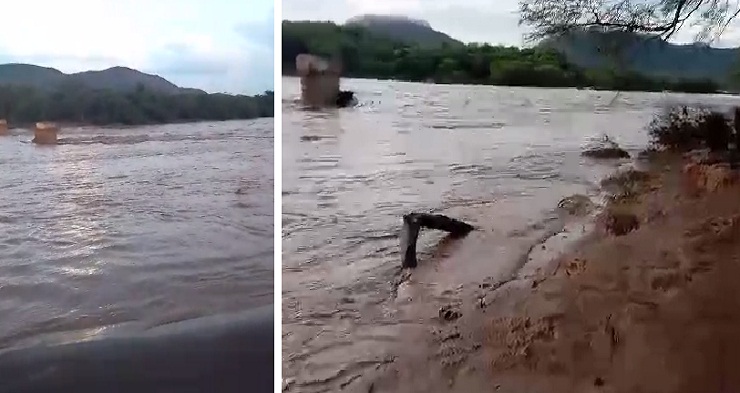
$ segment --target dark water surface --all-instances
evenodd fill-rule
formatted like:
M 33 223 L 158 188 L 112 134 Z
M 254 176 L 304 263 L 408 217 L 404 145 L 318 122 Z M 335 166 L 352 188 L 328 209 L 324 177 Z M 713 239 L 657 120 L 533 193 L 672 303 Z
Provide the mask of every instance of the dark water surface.
M 41 147 L 28 143 L 33 136 L 25 130 L 12 130 L 11 135 L 0 139 L 0 350 L 41 342 L 62 342 L 143 330 L 172 322 L 251 309 L 273 303 L 273 118 L 251 121 L 186 124 L 114 129 L 80 128 L 62 130 L 59 146 Z
M 284 374 L 291 391 L 336 391 L 397 354 L 403 326 L 410 323 L 397 308 L 400 257 L 398 236 L 402 215 L 411 211 L 433 211 L 462 218 L 482 229 L 444 251 L 450 265 L 445 282 L 429 283 L 430 292 L 438 295 L 451 292 L 449 286 L 504 280 L 520 271 L 530 249 L 549 235 L 559 199 L 577 193 L 598 197 L 600 180 L 620 163 L 597 163 L 579 156 L 583 146 L 604 132 L 633 154 L 644 148 L 648 140 L 645 127 L 656 113 L 673 102 L 734 105 L 738 99 L 725 96 L 698 96 L 656 93 L 629 93 L 480 86 L 452 86 L 345 79 L 343 88 L 356 91 L 361 107 L 318 112 L 301 110 L 296 103 L 300 89 L 296 78 L 283 78 L 283 340 Z M 439 235 L 423 234 L 419 244 L 420 264 L 438 254 Z

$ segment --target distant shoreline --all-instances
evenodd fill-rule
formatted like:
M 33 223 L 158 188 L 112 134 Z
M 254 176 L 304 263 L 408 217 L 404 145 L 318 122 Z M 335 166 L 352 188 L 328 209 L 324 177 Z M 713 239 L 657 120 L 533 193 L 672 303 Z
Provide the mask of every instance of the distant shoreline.
M 60 122 L 50 121 L 62 129 L 67 128 L 85 128 L 92 127 L 108 129 L 133 128 L 147 126 L 172 125 L 185 124 L 193 124 L 211 122 L 216 123 L 232 121 L 245 121 L 261 119 L 267 119 L 274 118 L 274 116 L 262 116 L 260 117 L 237 119 L 213 120 L 204 119 L 196 120 L 187 120 L 156 123 L 127 124 L 117 123 L 102 124 L 73 122 Z M 22 129 L 29 130 L 33 130 L 35 126 L 35 122 L 30 122 L 13 123 L 8 121 L 8 130 L 17 130 Z
M 486 83 L 434 81 L 435 80 L 425 81 L 411 80 L 399 78 L 392 78 L 348 75 L 343 75 L 342 79 L 353 79 L 402 82 L 423 84 L 446 85 L 477 86 L 508 87 L 536 88 L 545 89 L 570 89 L 600 91 L 625 92 L 632 92 L 655 93 L 666 92 L 687 94 L 710 95 L 723 95 L 740 96 L 740 93 L 727 91 L 697 92 L 674 90 L 664 90 L 626 89 L 618 90 L 607 88 L 602 88 L 590 86 L 547 86 L 525 85 L 509 85 Z M 290 77 L 299 78 L 297 73 L 283 72 L 282 77 Z

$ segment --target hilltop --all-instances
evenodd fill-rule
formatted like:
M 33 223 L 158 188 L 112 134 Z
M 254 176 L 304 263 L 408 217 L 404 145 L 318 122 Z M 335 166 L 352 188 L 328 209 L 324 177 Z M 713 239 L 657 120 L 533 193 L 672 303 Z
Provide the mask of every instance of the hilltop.
M 118 92 L 128 92 L 133 91 L 142 86 L 149 91 L 161 94 L 206 93 L 202 90 L 185 88 L 180 87 L 159 76 L 146 73 L 126 67 L 115 67 L 98 71 L 88 71 L 70 74 L 66 74 L 56 69 L 37 65 L 13 63 L 11 64 L 0 64 L 0 85 L 26 86 L 48 91 L 58 88 L 62 85 L 80 85 L 93 90 L 101 90 L 106 89 Z
M 180 87 L 159 76 L 145 73 L 125 67 L 115 67 L 100 71 L 88 71 L 71 74 L 66 74 L 56 69 L 27 64 L 2 64 L 0 68 L 0 117 L 15 126 L 42 121 L 50 121 L 83 125 L 106 125 L 123 124 L 127 125 L 172 123 L 179 122 L 231 120 L 273 116 L 274 93 L 270 92 L 253 96 L 221 94 L 209 94 L 201 90 Z
M 392 22 L 397 29 L 377 32 L 380 27 L 375 18 L 365 16 L 340 26 L 331 22 L 283 21 L 283 72 L 290 75 L 295 72 L 295 58 L 300 52 L 341 59 L 344 75 L 349 77 L 391 79 L 425 82 L 551 87 L 589 87 L 611 90 L 661 91 L 666 90 L 699 93 L 708 93 L 730 88 L 729 71 L 733 66 L 731 55 L 720 62 L 712 58 L 704 60 L 694 51 L 682 57 L 670 56 L 667 60 L 656 54 L 648 55 L 644 53 L 629 57 L 633 62 L 616 68 L 602 40 L 591 34 L 542 42 L 538 46 L 527 48 L 496 46 L 485 44 L 437 41 L 439 45 L 435 46 L 417 36 L 407 35 L 402 38 L 393 38 L 403 27 L 434 31 L 426 22 L 402 18 L 380 19 Z M 661 48 L 663 54 L 669 50 Z
M 369 32 L 373 34 L 409 44 L 413 44 L 425 47 L 439 47 L 444 44 L 451 45 L 462 45 L 462 42 L 454 39 L 447 34 L 433 29 L 427 21 L 417 19 L 413 19 L 405 16 L 389 15 L 381 15 L 367 14 L 358 16 L 348 19 L 345 23 L 346 26 L 358 26 L 366 28 Z
M 690 44 L 673 44 L 642 35 L 619 32 L 606 33 L 595 31 L 580 31 L 557 38 L 543 41 L 539 46 L 551 48 L 563 53 L 569 61 L 583 68 L 592 69 L 609 67 L 614 54 L 623 60 L 625 66 L 638 73 L 654 77 L 706 78 L 722 83 L 730 82 L 730 74 L 735 73 L 735 68 L 739 68 L 740 52 L 739 48 L 714 48 L 702 43 Z M 616 47 L 623 48 L 616 52 Z

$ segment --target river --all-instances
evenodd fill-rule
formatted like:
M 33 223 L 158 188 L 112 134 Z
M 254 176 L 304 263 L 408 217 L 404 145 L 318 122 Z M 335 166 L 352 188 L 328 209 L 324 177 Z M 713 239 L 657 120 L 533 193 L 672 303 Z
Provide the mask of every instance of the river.
M 343 80 L 343 89 L 354 90 L 360 103 L 358 108 L 306 112 L 296 103 L 300 93 L 298 78 L 283 78 L 283 375 L 291 392 L 335 391 L 350 386 L 353 381 L 410 348 L 401 346 L 405 325 L 418 324 L 398 304 L 401 276 L 398 232 L 403 214 L 413 211 L 433 211 L 464 219 L 480 229 L 458 243 L 441 242 L 440 234 L 422 233 L 419 245 L 420 268 L 433 265 L 435 281 L 423 283 L 426 298 L 431 302 L 450 297 L 457 287 L 505 282 L 525 267 L 530 250 L 560 229 L 556 207 L 561 198 L 578 193 L 599 197 L 599 181 L 620 163 L 598 163 L 580 156 L 583 146 L 604 133 L 633 154 L 644 148 L 648 141 L 646 127 L 655 114 L 672 103 L 736 105 L 736 98 L 659 93 L 623 93 L 568 89 L 550 89 L 426 84 L 365 80 Z
M 273 119 L 119 128 L 63 128 L 58 146 L 31 145 L 32 133 L 19 128 L 0 138 L 0 309 L 0 350 L 46 342 L 57 343 L 142 331 L 168 323 L 253 309 L 273 303 Z

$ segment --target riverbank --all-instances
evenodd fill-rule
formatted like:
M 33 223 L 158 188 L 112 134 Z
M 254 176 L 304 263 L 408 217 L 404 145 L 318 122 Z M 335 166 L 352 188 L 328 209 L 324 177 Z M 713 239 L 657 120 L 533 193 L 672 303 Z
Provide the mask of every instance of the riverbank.
M 466 392 L 471 391 L 526 392 L 661 392 L 734 391 L 740 388 L 740 376 L 732 372 L 740 367 L 740 340 L 735 333 L 740 329 L 740 290 L 735 282 L 740 272 L 740 184 L 721 168 L 698 165 L 679 155 L 663 153 L 652 156 L 641 170 L 621 179 L 619 191 L 596 220 L 596 230 L 584 236 L 566 253 L 548 262 L 548 242 L 531 251 L 526 266 L 511 280 L 481 283 L 475 288 L 462 284 L 456 287 L 447 273 L 453 268 L 442 264 L 405 273 L 396 300 L 405 316 L 404 343 L 399 355 L 376 367 L 376 373 L 353 382 L 348 391 L 383 392 Z M 443 301 L 458 299 L 439 309 L 439 317 L 429 320 L 433 307 Z M 635 217 L 637 225 L 622 225 L 610 217 Z M 453 288 L 435 297 L 429 290 L 430 285 Z
M 102 124 L 98 124 L 87 122 L 52 122 L 60 128 L 60 131 L 71 128 L 85 128 L 108 129 L 130 129 L 142 127 L 153 126 L 181 125 L 207 123 L 218 123 L 238 121 L 247 121 L 273 118 L 273 116 L 264 116 L 259 117 L 240 119 L 209 120 L 205 119 L 177 120 L 161 123 L 154 122 L 137 124 L 110 123 Z M 11 124 L 9 130 L 15 132 L 22 130 L 32 132 L 37 122 L 23 122 Z
M 521 279 L 549 266 L 550 254 L 558 254 L 552 235 L 562 229 L 557 208 L 560 199 L 579 193 L 600 201 L 599 181 L 630 161 L 596 160 L 581 156 L 586 146 L 599 143 L 596 133 L 607 133 L 634 157 L 653 139 L 645 126 L 674 102 L 721 108 L 739 104 L 727 97 L 624 93 L 617 96 L 590 91 L 487 88 L 346 80 L 343 85 L 375 103 L 357 110 L 331 113 L 294 110 L 290 102 L 300 94 L 300 84 L 293 78 L 283 79 L 284 157 L 293 157 L 283 163 L 283 374 L 288 392 L 363 391 L 426 391 L 450 391 L 449 381 L 454 380 L 453 389 L 480 381 L 471 391 L 489 391 L 492 378 L 483 351 L 486 317 L 506 310 L 489 291 L 494 287 L 506 292 L 520 285 L 529 294 L 531 282 Z M 419 266 L 409 273 L 401 270 L 398 233 L 403 213 L 428 210 L 463 220 L 480 229 L 463 239 L 450 242 L 434 231 L 425 231 L 419 239 Z M 562 237 L 576 242 L 585 229 L 574 220 Z M 522 304 L 526 298 L 514 298 L 510 305 Z M 305 140 L 304 136 L 320 136 L 320 140 Z
M 625 203 L 612 203 L 611 209 L 619 208 L 636 216 L 641 226 L 627 235 L 617 237 L 598 234 L 573 253 L 560 259 L 553 270 L 531 278 L 531 284 L 514 290 L 498 291 L 492 304 L 497 311 L 495 316 L 488 316 L 484 329 L 484 351 L 489 362 L 493 382 L 502 392 L 527 391 L 567 392 L 596 391 L 623 392 L 663 392 L 734 391 L 740 388 L 740 376 L 732 372 L 740 367 L 740 342 L 735 333 L 740 327 L 740 292 L 734 281 L 740 271 L 740 201 L 737 197 L 740 185 L 715 180 L 714 171 L 704 178 L 683 171 L 685 159 L 665 155 L 654 158 L 648 169 L 647 186 Z M 527 297 L 518 308 L 500 307 L 522 296 Z

